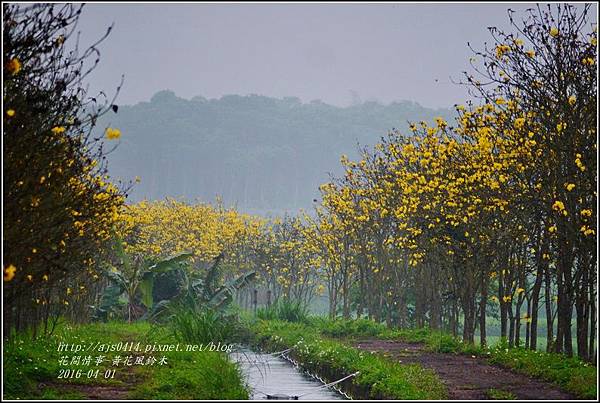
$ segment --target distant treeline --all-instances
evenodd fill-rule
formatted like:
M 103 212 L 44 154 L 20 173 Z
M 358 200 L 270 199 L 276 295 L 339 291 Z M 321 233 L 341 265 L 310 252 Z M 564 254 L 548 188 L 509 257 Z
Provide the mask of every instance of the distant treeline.
M 137 174 L 142 181 L 135 186 L 130 196 L 131 201 L 183 196 L 189 199 L 213 200 L 221 195 L 226 205 L 236 205 L 241 210 L 253 213 L 276 214 L 310 207 L 313 199 L 318 196 L 318 186 L 328 180 L 328 173 L 339 174 L 339 156 L 344 153 L 351 157 L 357 156 L 358 145 L 374 144 L 392 128 L 406 129 L 409 121 L 430 120 L 439 115 L 449 120 L 453 112 L 449 109 L 434 110 L 406 101 L 383 105 L 373 102 L 342 108 L 315 101 L 304 103 L 293 97 L 279 99 L 255 95 L 245 96 L 231 95 L 209 100 L 199 96 L 188 100 L 177 97 L 172 91 L 160 91 L 150 101 L 120 108 L 117 114 L 110 114 L 99 124 L 100 129 L 106 126 L 119 127 L 122 133 L 121 144 L 109 155 L 111 175 L 118 178 L 133 179 Z

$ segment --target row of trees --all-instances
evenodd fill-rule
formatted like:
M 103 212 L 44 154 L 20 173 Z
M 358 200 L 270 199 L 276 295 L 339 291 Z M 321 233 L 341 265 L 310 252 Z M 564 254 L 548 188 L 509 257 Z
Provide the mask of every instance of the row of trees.
M 92 298 L 99 277 L 95 264 L 107 256 L 111 230 L 126 195 L 125 184 L 118 187 L 110 183 L 106 171 L 104 138 L 95 138 L 90 134 L 99 116 L 118 108 L 103 96 L 92 98 L 87 94 L 83 81 L 98 63 L 97 44 L 87 49 L 80 49 L 74 32 L 82 6 L 43 4 L 27 5 L 3 4 L 3 145 L 4 313 L 4 335 L 8 336 L 12 330 L 31 328 L 35 337 L 41 322 L 45 332 L 50 332 L 52 319 L 66 313 L 76 316 Z M 121 134 L 118 130 L 107 128 L 106 139 L 116 139 Z
M 192 203 L 174 199 L 151 202 L 145 201 L 125 207 L 121 213 L 116 233 L 123 242 L 125 253 L 135 261 L 147 258 L 160 259 L 188 252 L 192 254 L 191 269 L 207 271 L 218 257 L 224 281 L 229 281 L 244 273 L 256 272 L 257 286 L 263 295 L 268 289 L 273 302 L 279 298 L 299 300 L 308 305 L 318 290 L 317 254 L 310 252 L 310 245 L 304 238 L 304 226 L 299 218 L 287 217 L 269 220 L 259 217 L 240 213 L 232 208 L 225 208 L 218 200 L 216 204 Z M 243 289 L 238 297 L 239 302 L 249 307 L 254 289 Z
M 509 11 L 513 34 L 491 28 L 495 46 L 474 53 L 474 74 L 465 73 L 465 83 L 479 102 L 456 106 L 457 117 L 454 125 L 439 118 L 433 126 L 423 122 L 412 125 L 409 137 L 394 131 L 372 148 L 364 148 L 361 161 L 353 162 L 342 156 L 345 174 L 322 186 L 322 202 L 316 207 L 316 217 L 308 218 L 305 236 L 320 253 L 329 291 L 331 317 L 341 308 L 344 318 L 354 312 L 401 326 L 446 327 L 456 333 L 461 321 L 463 340 L 472 343 L 478 327 L 481 343 L 486 344 L 486 318 L 498 308 L 502 335 L 512 345 L 521 344 L 521 327 L 525 328 L 525 347 L 536 349 L 539 311 L 546 310 L 548 349 L 572 355 L 572 320 L 575 312 L 578 355 L 589 360 L 595 352 L 596 281 L 597 91 L 597 34 L 587 23 L 588 6 L 581 11 L 567 4 L 531 9 L 519 23 Z

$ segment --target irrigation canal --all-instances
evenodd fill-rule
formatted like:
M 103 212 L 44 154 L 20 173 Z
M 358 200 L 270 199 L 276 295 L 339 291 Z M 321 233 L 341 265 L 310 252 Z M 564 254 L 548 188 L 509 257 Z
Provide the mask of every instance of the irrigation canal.
M 251 389 L 251 400 L 279 399 L 284 400 L 346 400 L 345 396 L 334 390 L 333 386 L 326 386 L 321 382 L 305 373 L 302 369 L 294 365 L 279 354 L 266 354 L 253 352 L 249 349 L 245 349 L 231 354 L 231 359 L 239 363 L 247 383 Z

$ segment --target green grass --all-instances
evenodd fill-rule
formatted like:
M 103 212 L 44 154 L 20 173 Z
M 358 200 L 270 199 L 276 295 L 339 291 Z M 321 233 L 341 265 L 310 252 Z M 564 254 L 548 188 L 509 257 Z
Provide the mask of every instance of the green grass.
M 268 320 L 281 320 L 291 322 L 308 322 L 308 310 L 302 303 L 282 300 L 280 300 L 268 307 L 259 308 L 256 313 L 256 316 L 261 319 Z
M 271 351 L 284 349 L 295 346 L 291 353 L 308 370 L 323 374 L 329 372 L 331 380 L 359 371 L 359 375 L 352 380 L 355 386 L 362 389 L 367 396 L 357 396 L 361 398 L 408 399 L 442 399 L 447 397 L 447 389 L 433 371 L 427 370 L 418 365 L 406 365 L 388 360 L 378 354 L 372 354 L 358 349 L 336 340 L 324 338 L 315 327 L 303 324 L 280 321 L 270 321 L 260 320 L 250 325 L 254 338 L 253 343 Z
M 511 392 L 492 388 L 487 391 L 487 394 L 490 399 L 497 400 L 515 400 L 517 397 Z
M 130 393 L 129 398 L 142 400 L 155 399 L 180 400 L 184 399 L 189 400 L 243 400 L 248 399 L 248 393 L 243 384 L 237 367 L 227 360 L 223 354 L 212 352 L 199 352 L 195 353 L 183 352 L 165 352 L 168 364 L 162 368 L 157 369 L 149 367 L 144 368 L 140 371 L 144 376 L 144 381 Z
M 570 358 L 560 354 L 548 353 L 520 348 L 506 348 L 502 343 L 488 350 L 490 361 L 512 369 L 517 372 L 548 381 L 556 384 L 565 390 L 581 398 L 588 399 L 595 399 L 597 395 L 597 368 L 574 357 Z
M 62 324 L 51 337 L 33 340 L 26 334 L 19 335 L 4 344 L 3 364 L 4 372 L 4 399 L 53 399 L 57 400 L 86 398 L 73 385 L 89 385 L 94 386 L 111 385 L 117 388 L 131 389 L 128 398 L 147 399 L 248 399 L 248 393 L 245 389 L 239 370 L 223 353 L 205 351 L 201 352 L 182 352 L 130 353 L 137 355 L 153 355 L 159 358 L 164 354 L 167 358 L 167 366 L 133 366 L 127 369 L 132 372 L 126 375 L 123 367 L 112 367 L 109 361 L 97 367 L 94 363 L 90 366 L 59 366 L 59 360 L 62 355 L 83 355 L 82 353 L 62 352 L 57 351 L 59 342 L 84 344 L 97 343 L 140 342 L 142 350 L 146 344 L 162 343 L 174 344 L 178 342 L 172 335 L 171 329 L 164 327 L 157 327 L 143 322 L 130 324 L 119 322 L 111 322 L 102 324 L 74 325 Z M 99 378 L 57 379 L 60 370 L 66 368 L 82 369 L 85 374 L 90 369 L 99 369 L 100 374 Z M 104 371 L 109 368 L 116 368 L 115 379 L 104 380 Z M 104 354 L 110 361 L 117 353 L 124 357 L 127 353 L 109 352 Z M 89 353 L 94 357 L 101 353 Z
M 168 326 L 172 331 L 174 338 L 180 341 L 191 343 L 209 343 L 210 341 L 233 342 L 239 333 L 239 327 L 237 319 L 233 316 L 222 314 L 213 310 L 199 310 L 182 308 L 177 310 L 171 318 Z
M 536 349 L 539 351 L 546 351 L 547 342 L 547 338 L 544 336 L 538 336 L 537 339 Z M 501 337 L 496 335 L 489 336 L 488 334 L 486 338 L 488 346 L 493 347 L 501 342 Z M 577 342 L 576 338 L 572 338 L 573 352 L 575 355 L 577 352 Z M 477 334 L 475 337 L 475 342 L 478 346 L 480 343 L 480 338 Z M 525 338 L 523 334 L 520 340 L 520 344 L 523 346 L 525 342 Z

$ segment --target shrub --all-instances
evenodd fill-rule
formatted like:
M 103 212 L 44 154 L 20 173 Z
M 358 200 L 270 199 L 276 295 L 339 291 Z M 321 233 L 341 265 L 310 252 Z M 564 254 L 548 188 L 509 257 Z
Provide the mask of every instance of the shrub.
M 268 307 L 257 309 L 257 317 L 266 320 L 272 320 L 276 319 L 291 322 L 301 322 L 305 323 L 308 322 L 308 311 L 305 305 L 298 301 L 294 302 L 285 300 L 279 300 Z

